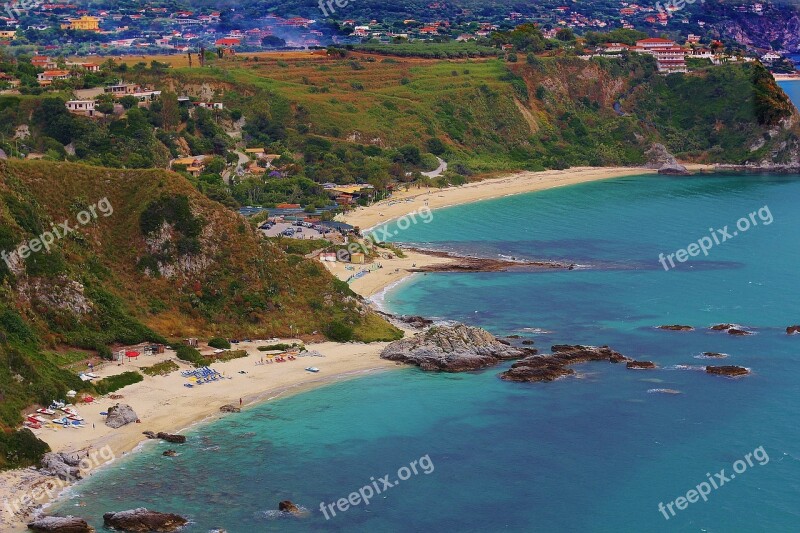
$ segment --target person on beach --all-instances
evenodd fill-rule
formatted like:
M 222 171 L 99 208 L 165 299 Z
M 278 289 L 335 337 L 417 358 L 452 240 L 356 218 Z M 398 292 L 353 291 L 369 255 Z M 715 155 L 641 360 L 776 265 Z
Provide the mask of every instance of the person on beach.
M 239 403 L 240 403 L 240 407 L 242 406 L 243 402 L 242 398 L 240 398 Z

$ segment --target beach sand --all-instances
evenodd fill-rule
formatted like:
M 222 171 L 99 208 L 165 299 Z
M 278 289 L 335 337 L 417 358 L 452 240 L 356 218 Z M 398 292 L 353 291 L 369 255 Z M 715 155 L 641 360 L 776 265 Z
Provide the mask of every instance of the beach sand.
M 428 189 L 412 188 L 407 191 L 402 190 L 396 191 L 392 197 L 367 207 L 360 207 L 339 217 L 342 221 L 365 230 L 426 207 L 434 209 L 512 195 L 599 180 L 633 175 L 656 174 L 655 170 L 642 168 L 620 167 L 576 167 L 565 170 L 551 170 L 539 172 L 521 172 L 502 177 L 483 180 L 456 187 L 441 189 L 432 188 Z M 706 166 L 687 166 L 687 168 L 707 169 Z
M 117 459 L 131 451 L 144 440 L 143 431 L 175 433 L 195 423 L 221 416 L 238 416 L 218 412 L 221 406 L 227 404 L 238 406 L 241 398 L 244 407 L 265 400 L 297 393 L 336 380 L 397 367 L 395 363 L 380 359 L 379 354 L 387 343 L 362 344 L 326 342 L 306 345 L 308 349 L 321 353 L 324 357 L 299 357 L 294 361 L 257 365 L 264 353 L 257 350 L 258 345 L 299 342 L 290 338 L 259 342 L 241 343 L 233 348 L 248 350 L 248 357 L 214 364 L 213 368 L 223 373 L 227 379 L 189 388 L 183 385 L 189 381 L 177 371 L 167 376 L 145 376 L 145 380 L 116 392 L 124 397 L 118 401 L 103 397 L 90 404 L 79 404 L 76 409 L 84 419 L 86 427 L 81 429 L 64 428 L 35 430 L 36 435 L 49 444 L 53 452 L 97 450 L 108 446 Z M 54 478 L 42 476 L 33 469 L 0 472 L 0 532 L 25 531 L 26 512 L 12 515 L 5 501 L 14 502 L 40 484 L 55 482 Z M 122 364 L 110 363 L 94 372 L 100 376 L 105 377 L 170 359 L 178 363 L 183 371 L 192 367 L 175 358 L 173 351 L 156 356 L 141 356 L 136 360 Z M 142 421 L 115 429 L 104 426 L 105 416 L 98 414 L 118 402 L 130 405 Z M 310 366 L 319 367 L 320 373 L 312 373 L 303 369 Z M 47 503 L 46 494 L 35 503 Z M 30 504 L 25 510 L 32 510 L 36 507 Z M 103 457 L 111 456 L 106 452 Z
M 379 355 L 387 343 L 360 344 L 327 342 L 306 346 L 321 353 L 326 357 L 302 357 L 290 362 L 256 366 L 262 355 L 256 346 L 275 343 L 279 341 L 240 343 L 235 349 L 247 349 L 248 357 L 212 365 L 229 379 L 188 389 L 182 385 L 188 381 L 176 371 L 167 376 L 145 377 L 144 381 L 117 391 L 124 399 L 112 400 L 104 397 L 92 404 L 81 404 L 77 409 L 87 425 L 82 429 L 43 429 L 35 432 L 56 451 L 100 450 L 108 445 L 117 458 L 129 452 L 145 440 L 142 431 L 175 433 L 195 423 L 221 416 L 219 407 L 226 404 L 238 405 L 240 397 L 245 406 L 269 399 L 303 391 L 337 379 L 398 367 L 395 363 L 379 359 Z M 649 169 L 617 167 L 613 168 L 576 168 L 560 171 L 524 172 L 447 189 L 397 191 L 392 199 L 347 213 L 342 219 L 348 223 L 366 229 L 402 216 L 426 206 L 431 209 L 609 178 L 656 173 Z M 383 266 L 352 282 L 349 287 L 365 298 L 377 298 L 382 291 L 408 277 L 410 268 L 457 261 L 407 250 L 404 258 L 382 258 L 377 261 Z M 54 481 L 30 469 L 0 472 L 0 502 L 17 499 L 36 485 Z M 142 421 L 115 430 L 104 426 L 104 417 L 98 414 L 117 402 L 130 405 Z M 142 356 L 121 366 L 112 362 L 94 372 L 103 377 L 168 359 L 177 361 L 183 370 L 191 368 L 169 352 L 156 356 Z M 10 532 L 25 531 L 26 514 L 34 510 L 36 506 L 30 505 L 25 513 L 12 516 L 5 507 L 0 513 L 0 530 Z M 325 263 L 326 267 L 340 279 L 346 280 L 363 266 L 357 265 L 350 271 L 344 263 Z M 318 367 L 321 371 L 315 374 L 303 370 L 308 366 Z M 698 165 L 694 169 L 709 169 Z M 295 342 L 284 339 L 278 342 Z

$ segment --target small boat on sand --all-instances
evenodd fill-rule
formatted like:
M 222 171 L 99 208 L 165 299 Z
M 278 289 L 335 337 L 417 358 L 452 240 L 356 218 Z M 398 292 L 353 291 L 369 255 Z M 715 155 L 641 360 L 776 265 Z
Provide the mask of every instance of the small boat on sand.
M 50 409 L 42 408 L 36 410 L 37 413 L 45 415 L 52 416 L 56 414 L 54 410 Z
M 310 372 L 315 373 L 319 372 L 319 368 L 315 367 L 306 367 L 305 370 Z

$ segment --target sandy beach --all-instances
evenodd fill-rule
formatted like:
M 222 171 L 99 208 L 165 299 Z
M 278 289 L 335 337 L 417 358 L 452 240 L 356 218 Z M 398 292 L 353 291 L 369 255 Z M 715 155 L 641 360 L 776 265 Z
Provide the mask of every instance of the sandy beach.
M 189 381 L 177 371 L 165 376 L 145 377 L 144 381 L 117 391 L 124 397 L 115 401 L 103 396 L 91 404 L 78 404 L 77 409 L 87 425 L 83 429 L 60 428 L 34 430 L 56 452 L 98 451 L 108 445 L 116 458 L 120 458 L 144 441 L 143 431 L 176 433 L 198 422 L 235 414 L 221 414 L 218 409 L 225 404 L 239 405 L 240 398 L 244 407 L 266 400 L 294 394 L 332 381 L 396 367 L 395 363 L 380 359 L 379 354 L 387 343 L 360 344 L 327 342 L 305 345 L 309 350 L 318 352 L 325 357 L 308 356 L 281 363 L 258 365 L 264 353 L 257 350 L 258 346 L 271 344 L 301 342 L 292 338 L 239 344 L 234 348 L 248 350 L 248 357 L 214 364 L 213 368 L 223 373 L 227 379 L 190 388 L 183 386 Z M 13 501 L 34 488 L 56 480 L 39 475 L 33 468 L 0 473 L 0 532 L 25 531 L 26 512 L 12 515 L 5 501 Z M 147 366 L 169 359 L 178 363 L 182 370 L 191 369 L 190 365 L 175 358 L 174 351 L 155 356 L 143 356 L 122 365 L 110 363 L 95 371 L 99 376 L 104 377 Z M 130 405 L 142 422 L 129 424 L 118 429 L 112 429 L 104 425 L 105 416 L 99 414 L 117 402 Z M 303 369 L 310 366 L 320 368 L 319 373 L 312 373 Z M 47 503 L 43 496 L 35 504 Z M 32 510 L 36 505 L 29 505 L 25 511 Z
M 521 172 L 502 177 L 493 178 L 445 189 L 428 189 L 412 188 L 407 191 L 402 190 L 396 191 L 392 197 L 367 207 L 360 207 L 337 218 L 347 223 L 365 230 L 418 210 L 426 206 L 432 210 L 440 208 L 507 196 L 617 177 L 648 174 L 656 174 L 655 170 L 642 168 L 620 167 L 576 167 L 564 170 L 553 170 L 538 172 Z M 707 169 L 707 166 L 686 166 L 690 168 Z
M 296 340 L 243 342 L 234 348 L 247 350 L 248 357 L 212 365 L 227 379 L 190 389 L 183 385 L 188 382 L 178 371 L 166 376 L 146 377 L 143 381 L 118 391 L 122 399 L 99 398 L 94 404 L 80 404 L 77 409 L 87 425 L 82 429 L 42 429 L 35 432 L 57 452 L 96 450 L 109 446 L 117 459 L 132 450 L 145 440 L 142 431 L 176 433 L 198 422 L 235 414 L 220 415 L 219 408 L 226 404 L 238 405 L 241 398 L 244 407 L 266 400 L 303 391 L 331 381 L 396 367 L 395 363 L 381 360 L 378 356 L 387 343 L 360 344 L 327 342 L 307 345 L 308 349 L 321 353 L 325 357 L 303 357 L 284 363 L 256 365 L 263 355 L 257 346 Z M 432 210 L 443 207 L 615 177 L 656 173 L 649 169 L 618 167 L 614 168 L 577 168 L 559 171 L 523 172 L 448 189 L 398 191 L 392 198 L 366 208 L 359 208 L 340 218 L 348 223 L 366 229 L 426 207 Z M 364 298 L 372 298 L 408 276 L 412 268 L 451 262 L 456 259 L 406 251 L 401 259 L 382 252 L 382 257 L 375 262 L 382 266 L 351 282 L 350 287 Z M 40 475 L 33 468 L 0 473 L 0 502 L 17 498 L 34 487 L 54 480 Z M 142 356 L 133 362 L 109 363 L 94 373 L 104 377 L 169 359 L 176 361 L 184 371 L 191 366 L 176 359 L 172 351 L 156 356 Z M 105 426 L 101 412 L 117 402 L 130 405 L 142 421 L 115 430 Z M 14 516 L 5 507 L 0 514 L 0 531 L 24 531 L 28 513 L 37 507 L 33 504 Z M 326 267 L 340 279 L 346 280 L 359 270 L 372 265 L 349 265 L 342 263 L 325 263 Z M 319 367 L 320 373 L 304 371 L 307 366 Z

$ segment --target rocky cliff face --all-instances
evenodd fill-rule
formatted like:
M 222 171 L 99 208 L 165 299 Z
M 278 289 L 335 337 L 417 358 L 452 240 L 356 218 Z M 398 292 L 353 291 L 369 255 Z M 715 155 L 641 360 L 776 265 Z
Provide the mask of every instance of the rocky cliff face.
M 406 339 L 395 341 L 385 348 L 381 355 L 383 359 L 398 361 L 419 366 L 422 370 L 455 372 L 480 369 L 494 365 L 504 360 L 514 359 L 536 353 L 535 349 L 514 347 L 500 341 L 491 334 L 482 329 L 459 324 L 454 326 L 434 326 L 427 331 Z

